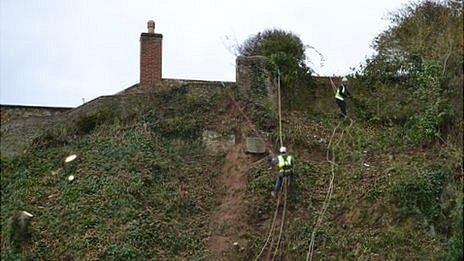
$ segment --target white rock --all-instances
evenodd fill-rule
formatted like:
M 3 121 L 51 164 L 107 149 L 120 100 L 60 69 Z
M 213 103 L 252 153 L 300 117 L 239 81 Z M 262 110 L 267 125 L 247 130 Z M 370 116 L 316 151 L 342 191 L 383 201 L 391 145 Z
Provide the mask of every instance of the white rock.
M 34 216 L 30 213 L 26 211 L 22 211 L 22 214 L 29 217 L 33 217 Z
M 76 159 L 77 157 L 77 155 L 75 154 L 73 154 L 71 155 L 67 157 L 66 156 L 65 163 L 68 163 Z

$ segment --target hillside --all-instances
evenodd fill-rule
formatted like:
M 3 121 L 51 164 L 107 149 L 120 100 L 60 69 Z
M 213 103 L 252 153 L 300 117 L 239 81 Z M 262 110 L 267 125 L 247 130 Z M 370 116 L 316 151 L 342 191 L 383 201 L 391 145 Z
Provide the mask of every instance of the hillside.
M 138 105 L 138 110 L 123 116 L 109 107 L 101 106 L 96 112 L 46 132 L 33 142 L 33 146 L 21 156 L 1 157 L 1 184 L 2 260 L 9 260 L 17 258 L 54 260 L 109 259 L 125 260 L 132 259 L 207 259 L 250 260 L 256 257 L 265 243 L 273 218 L 277 200 L 269 196 L 275 180 L 275 170 L 269 170 L 268 155 L 245 154 L 244 139 L 258 130 L 274 149 L 278 150 L 276 113 L 250 97 L 241 95 L 235 87 L 215 88 L 187 84 L 151 94 Z M 313 259 L 441 259 L 459 250 L 459 237 L 462 246 L 462 180 L 462 148 L 448 143 L 435 143 L 425 146 L 412 146 L 405 138 L 405 129 L 399 124 L 386 125 L 364 121 L 354 114 L 352 119 L 340 122 L 328 85 L 315 81 L 306 99 L 302 99 L 299 110 L 283 112 L 284 141 L 296 159 L 296 181 L 288 188 L 285 217 L 279 213 L 275 223 L 283 226 L 279 250 L 266 248 L 261 258 L 271 257 L 272 253 L 284 260 L 301 260 L 306 258 L 312 233 L 324 203 L 328 203 L 327 210 L 315 232 Z M 22 209 L 33 214 L 28 235 L 24 241 L 18 236 L 15 218 Z M 334 177 L 333 195 L 329 201 L 325 201 L 333 169 Z M 75 161 L 65 164 L 63 159 L 72 154 L 78 154 Z M 333 152 L 335 165 L 329 163 L 327 151 Z M 273 235 L 272 246 L 276 245 L 280 226 Z M 204 131 L 214 131 L 213 139 Z M 68 181 L 69 174 L 75 176 L 74 181 Z M 282 209 L 285 198 L 279 198 Z M 356 104 L 349 104 L 355 112 Z

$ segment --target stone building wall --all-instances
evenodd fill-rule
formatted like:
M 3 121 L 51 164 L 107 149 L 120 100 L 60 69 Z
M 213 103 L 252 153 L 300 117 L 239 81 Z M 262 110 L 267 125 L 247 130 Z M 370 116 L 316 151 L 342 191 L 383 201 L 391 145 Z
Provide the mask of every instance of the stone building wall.
M 31 115 L 31 112 L 21 114 L 17 113 L 18 117 L 10 118 L 1 125 L 1 156 L 7 156 L 18 155 L 28 148 L 33 139 L 49 128 L 71 123 L 82 116 L 91 115 L 102 109 L 109 108 L 120 117 L 124 118 L 136 113 L 140 110 L 142 106 L 152 99 L 154 94 L 160 91 L 185 85 L 189 88 L 225 88 L 233 86 L 236 83 L 228 82 L 205 81 L 191 80 L 182 80 L 168 79 L 163 81 L 162 88 L 145 88 L 138 89 L 139 85 L 134 85 L 119 93 L 114 95 L 101 96 L 82 105 L 74 109 L 66 108 L 58 108 L 63 110 L 59 113 L 49 108 L 47 111 L 33 111 L 39 116 Z M 24 115 L 30 115 L 27 117 L 21 117 Z
M 275 91 L 275 85 L 272 80 L 270 73 L 267 69 L 267 58 L 263 56 L 238 56 L 236 60 L 236 82 L 239 87 L 242 91 L 247 91 L 251 89 L 253 91 L 260 91 L 259 88 L 268 95 L 273 95 Z
M 59 115 L 65 112 L 72 110 L 74 108 L 68 107 L 56 107 L 34 106 L 10 105 L 0 105 L 0 117 L 2 125 L 7 123 L 8 121 L 13 120 L 20 118 L 39 117 L 46 117 Z

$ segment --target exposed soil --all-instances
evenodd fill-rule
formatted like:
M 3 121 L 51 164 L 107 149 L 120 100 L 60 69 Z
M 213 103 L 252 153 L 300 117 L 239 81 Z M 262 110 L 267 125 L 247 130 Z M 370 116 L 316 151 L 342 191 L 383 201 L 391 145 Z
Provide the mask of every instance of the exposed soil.
M 242 246 L 240 239 L 240 234 L 244 231 L 248 230 L 248 218 L 246 209 L 245 198 L 247 178 L 246 176 L 248 165 L 252 162 L 252 157 L 244 153 L 244 146 L 241 137 L 237 137 L 237 144 L 227 153 L 222 173 L 219 177 L 218 184 L 218 191 L 223 195 L 219 205 L 212 213 L 209 227 L 211 232 L 211 236 L 208 242 L 208 247 L 210 251 L 210 256 L 212 260 L 225 260 L 234 259 L 235 254 Z M 239 244 L 234 246 L 235 241 Z

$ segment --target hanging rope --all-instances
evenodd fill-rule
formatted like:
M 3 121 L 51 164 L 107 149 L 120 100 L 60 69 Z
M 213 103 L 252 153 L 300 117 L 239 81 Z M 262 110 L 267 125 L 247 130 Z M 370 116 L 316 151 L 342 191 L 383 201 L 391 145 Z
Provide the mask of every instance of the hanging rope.
M 283 147 L 283 143 L 282 126 L 282 120 L 281 103 L 281 90 L 280 85 L 281 87 L 280 80 L 280 72 L 279 68 L 277 68 L 278 78 L 277 86 L 278 96 L 278 108 L 279 126 L 279 133 L 280 147 Z
M 278 212 L 281 197 L 280 193 L 277 200 L 276 208 L 274 214 L 273 219 L 271 223 L 271 227 L 267 238 L 264 245 L 263 246 L 260 252 L 256 258 L 255 257 L 255 261 L 259 260 L 260 257 L 264 251 L 269 242 L 274 231 L 275 223 Z
M 279 235 L 277 240 L 277 244 L 272 257 L 273 261 L 279 252 L 285 220 L 287 201 L 287 179 L 288 178 L 284 177 L 283 185 L 284 203 L 282 213 L 280 228 Z M 280 201 L 282 192 L 279 194 L 276 207 L 268 236 L 261 250 L 255 260 L 259 260 L 269 243 L 271 252 L 274 244 L 274 237 L 272 236 L 274 233 L 276 225 L 275 223 L 279 208 Z M 277 67 L 277 91 L 278 101 L 279 133 L 279 137 L 280 147 L 284 147 L 283 146 L 282 118 L 281 101 L 281 90 L 280 75 L 280 71 Z
M 284 204 L 282 213 L 280 230 L 278 239 L 276 247 L 272 260 L 274 260 L 278 253 L 280 248 L 282 233 L 283 233 L 283 229 L 285 222 L 286 209 L 287 201 L 287 188 L 288 184 L 287 177 L 284 177 Z
M 322 224 L 322 221 L 330 203 L 330 200 L 332 196 L 334 188 L 335 168 L 336 164 L 335 157 L 335 148 L 338 147 L 343 137 L 344 133 L 348 131 L 351 127 L 354 122 L 350 119 L 351 122 L 349 126 L 342 131 L 336 144 L 332 148 L 333 139 L 337 130 L 344 121 L 339 122 L 333 130 L 331 137 L 329 141 L 328 148 L 326 156 L 327 161 L 331 164 L 331 177 L 329 182 L 329 186 L 322 206 L 321 211 L 315 224 L 311 236 L 310 244 L 309 245 L 307 254 L 306 261 L 311 260 L 313 255 L 315 240 L 315 236 L 319 229 Z M 333 156 L 330 158 L 330 154 Z
M 331 77 L 329 75 L 329 79 L 335 95 L 336 92 L 336 87 Z
M 255 260 L 259 260 L 259 259 L 268 245 L 272 236 L 271 247 L 271 251 L 274 240 L 273 236 L 275 228 L 275 223 L 277 216 L 279 208 L 281 197 L 281 193 L 279 193 L 275 210 L 268 236 L 261 250 Z M 265 144 L 271 155 L 273 155 L 272 148 L 266 143 L 264 139 L 255 126 L 251 121 L 242 108 L 242 106 L 234 99 L 230 93 L 228 93 L 229 96 L 234 105 L 239 111 L 240 113 L 249 124 L 260 140 Z M 280 71 L 277 67 L 277 74 L 278 72 L 277 81 L 278 107 L 279 127 L 279 137 L 280 147 L 283 147 L 282 117 L 281 100 L 281 88 L 280 75 Z M 284 178 L 284 203 L 280 227 L 279 235 L 276 248 L 273 256 L 273 260 L 275 258 L 280 248 L 281 241 L 285 220 L 287 197 L 287 180 L 288 179 Z

